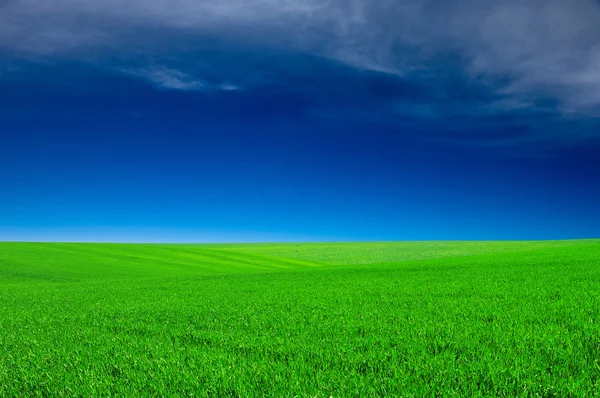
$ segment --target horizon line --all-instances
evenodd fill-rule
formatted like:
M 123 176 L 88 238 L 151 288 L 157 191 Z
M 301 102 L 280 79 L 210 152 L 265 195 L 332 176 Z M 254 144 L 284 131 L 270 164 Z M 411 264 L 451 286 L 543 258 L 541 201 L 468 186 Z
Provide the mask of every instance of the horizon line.
M 447 242 L 546 242 L 569 241 L 583 241 L 600 240 L 600 237 L 591 238 L 572 238 L 550 239 L 441 239 L 387 240 L 334 240 L 328 241 L 324 240 L 320 241 L 256 241 L 252 242 L 244 241 L 216 242 L 181 242 L 167 241 L 161 242 L 139 241 L 58 241 L 43 240 L 45 241 L 23 240 L 0 240 L 0 243 L 22 243 L 37 244 L 41 243 L 68 244 L 114 244 L 131 245 L 135 244 L 142 245 L 235 245 L 288 244 L 341 244 L 364 243 L 404 243 Z

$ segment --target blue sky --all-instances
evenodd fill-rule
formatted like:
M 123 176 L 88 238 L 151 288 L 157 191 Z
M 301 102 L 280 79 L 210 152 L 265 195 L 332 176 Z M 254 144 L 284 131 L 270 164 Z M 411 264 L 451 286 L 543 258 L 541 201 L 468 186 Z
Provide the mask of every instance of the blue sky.
M 199 242 L 258 241 L 484 239 L 547 239 L 600 237 L 600 2 L 586 0 L 560 1 L 389 0 L 381 3 L 363 0 L 300 1 L 294 0 L 150 1 L 0 0 L 0 240 Z

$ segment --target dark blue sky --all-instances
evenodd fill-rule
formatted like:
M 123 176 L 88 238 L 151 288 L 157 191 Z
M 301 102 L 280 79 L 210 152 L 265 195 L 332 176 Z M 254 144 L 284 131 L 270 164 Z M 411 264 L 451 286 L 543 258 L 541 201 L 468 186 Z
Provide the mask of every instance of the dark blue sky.
M 387 11 L 365 1 L 247 1 L 154 3 L 112 0 L 101 6 L 66 0 L 52 0 L 36 6 L 19 0 L 0 4 L 0 240 L 151 241 L 177 242 L 474 239 L 547 239 L 600 237 L 600 90 L 599 37 L 600 5 L 587 2 L 550 2 L 547 11 L 535 12 L 536 0 L 482 6 L 470 0 L 436 2 L 410 0 L 389 2 Z M 410 32 L 392 22 L 410 18 Z

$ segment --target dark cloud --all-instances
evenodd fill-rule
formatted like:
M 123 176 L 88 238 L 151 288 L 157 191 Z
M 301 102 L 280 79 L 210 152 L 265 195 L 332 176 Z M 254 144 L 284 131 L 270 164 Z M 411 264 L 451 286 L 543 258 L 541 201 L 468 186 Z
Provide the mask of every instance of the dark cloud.
M 0 4 L 0 50 L 5 70 L 13 59 L 49 62 L 63 59 L 86 62 L 145 80 L 165 89 L 206 91 L 233 90 L 277 86 L 309 93 L 316 113 L 336 117 L 335 107 L 351 106 L 366 118 L 394 119 L 399 116 L 443 120 L 450 117 L 485 117 L 496 115 L 515 114 L 525 118 L 527 127 L 542 113 L 545 119 L 557 118 L 563 124 L 586 119 L 586 128 L 564 129 L 569 135 L 590 136 L 589 122 L 600 115 L 600 4 L 591 0 L 501 0 L 493 2 L 474 0 L 222 0 L 106 0 L 101 2 L 76 0 L 2 0 Z M 347 92 L 339 88 L 344 85 L 316 81 L 314 57 L 365 73 L 354 74 Z M 539 136 L 539 128 L 522 128 L 532 136 Z

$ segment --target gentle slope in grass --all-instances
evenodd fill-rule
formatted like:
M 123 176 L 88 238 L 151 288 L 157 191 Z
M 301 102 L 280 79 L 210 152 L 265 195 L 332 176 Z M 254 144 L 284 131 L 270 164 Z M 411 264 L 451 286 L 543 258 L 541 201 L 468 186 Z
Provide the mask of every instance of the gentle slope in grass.
M 0 243 L 0 396 L 325 396 L 597 396 L 600 392 L 600 240 L 545 242 L 408 242 L 224 245 L 139 245 L 44 243 Z

